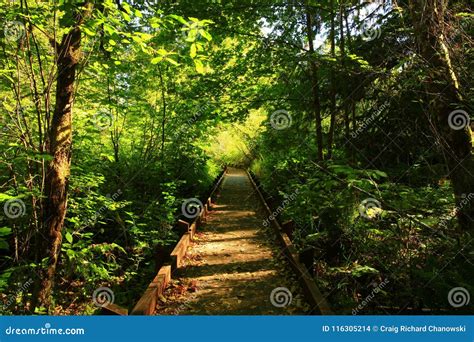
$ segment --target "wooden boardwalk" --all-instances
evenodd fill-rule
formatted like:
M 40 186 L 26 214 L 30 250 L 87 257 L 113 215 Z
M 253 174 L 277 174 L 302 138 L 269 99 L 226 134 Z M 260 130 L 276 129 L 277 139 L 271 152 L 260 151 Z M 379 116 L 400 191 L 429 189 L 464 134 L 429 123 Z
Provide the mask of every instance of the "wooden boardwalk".
M 200 228 L 195 240 L 189 248 L 182 267 L 173 274 L 173 279 L 164 294 L 158 302 L 156 314 L 204 315 L 225 315 L 302 314 L 309 309 L 309 305 L 305 303 L 294 274 L 276 247 L 272 230 L 263 226 L 264 214 L 260 207 L 260 202 L 245 171 L 233 168 L 229 168 L 221 186 L 220 194 L 207 219 L 207 224 Z

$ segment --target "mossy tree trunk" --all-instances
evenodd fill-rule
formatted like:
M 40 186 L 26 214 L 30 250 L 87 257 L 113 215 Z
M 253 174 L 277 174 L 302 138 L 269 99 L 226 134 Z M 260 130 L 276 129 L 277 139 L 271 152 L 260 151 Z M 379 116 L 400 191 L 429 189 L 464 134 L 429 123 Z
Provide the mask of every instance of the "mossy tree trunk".
M 47 309 L 51 307 L 51 294 L 61 247 L 63 226 L 66 213 L 72 148 L 72 115 L 77 67 L 81 57 L 81 31 L 80 26 L 91 9 L 91 4 L 86 2 L 82 10 L 73 10 L 72 16 L 75 24 L 68 33 L 63 36 L 60 43 L 53 42 L 57 55 L 57 66 L 58 70 L 56 86 L 56 102 L 49 135 L 49 149 L 52 159 L 48 166 L 45 181 L 45 200 L 42 231 L 43 242 L 40 247 L 42 256 L 47 258 L 47 265 L 42 271 L 37 298 L 37 304 Z
M 443 152 L 454 191 L 456 202 L 459 222 L 464 231 L 468 231 L 474 236 L 474 162 L 472 151 L 471 133 L 467 108 L 466 111 L 467 115 L 459 116 L 457 121 L 451 115 L 455 110 L 465 110 L 465 102 L 461 95 L 460 86 L 456 72 L 452 64 L 448 38 L 453 32 L 449 19 L 448 0 L 409 0 L 409 7 L 415 33 L 418 53 L 423 58 L 423 62 L 428 69 L 430 77 L 425 79 L 428 97 L 427 113 L 434 116 L 433 120 L 435 124 L 435 133 Z

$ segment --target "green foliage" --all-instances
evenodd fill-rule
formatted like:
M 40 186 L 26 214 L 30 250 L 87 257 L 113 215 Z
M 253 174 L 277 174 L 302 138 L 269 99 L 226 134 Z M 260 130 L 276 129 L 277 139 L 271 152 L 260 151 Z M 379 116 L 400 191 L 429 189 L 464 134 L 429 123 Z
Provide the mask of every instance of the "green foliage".
M 82 37 L 75 86 L 71 172 L 67 175 L 68 203 L 53 300 L 64 310 L 70 303 L 74 312 L 94 313 L 89 299 L 94 289 L 103 285 L 120 288 L 125 306 L 143 290 L 144 271 L 153 276 L 154 251 L 170 249 L 179 237 L 173 227 L 184 199 L 203 196 L 224 164 L 250 168 L 260 179 L 273 207 L 284 206 L 280 221 L 294 220 L 296 227 L 292 239 L 299 252 L 311 252 L 316 279 L 331 301 L 345 308 L 354 306 L 366 295 L 368 285 L 390 277 L 387 293 L 397 293 L 389 305 L 413 296 L 413 305 L 440 307 L 451 284 L 472 288 L 472 252 L 462 259 L 455 252 L 470 240 L 457 224 L 455 201 L 445 162 L 446 152 L 434 143 L 442 140 L 433 128 L 439 115 L 426 109 L 434 99 L 426 87 L 439 81 L 417 52 L 416 31 L 403 1 L 397 9 L 368 2 L 354 6 L 350 2 L 309 1 L 306 6 L 270 1 L 164 1 L 151 5 L 145 1 L 129 2 L 97 1 L 79 26 Z M 47 196 L 46 169 L 51 160 L 50 131 L 56 93 L 55 80 L 58 74 L 55 46 L 76 24 L 77 14 L 85 9 L 72 1 L 18 3 L 4 0 L 0 4 L 0 21 L 14 25 L 11 30 L 3 30 L 0 53 L 0 202 L 22 200 L 26 211 L 19 218 L 0 217 L 0 260 L 6 265 L 0 272 L 0 289 L 8 295 L 16 293 L 28 274 L 46 266 L 42 233 Z M 467 35 L 473 32 L 471 12 L 459 2 L 449 9 L 456 19 L 449 23 L 449 51 L 467 107 L 472 109 L 472 41 Z M 21 312 L 32 301 L 32 287 L 21 291 L 13 311 Z M 315 51 L 310 53 L 308 32 L 301 18 L 312 15 Z M 456 258 L 457 264 L 438 277 L 439 267 Z M 364 209 L 364 200 L 376 200 L 381 206 Z M 368 24 L 376 39 L 368 39 L 363 24 Z M 321 115 L 321 136 L 317 137 L 316 116 Z M 318 157 L 318 137 L 322 140 L 323 159 Z M 274 114 L 286 114 L 283 128 Z M 421 285 L 430 283 L 428 298 Z M 46 313 L 45 308 L 36 308 L 37 313 Z

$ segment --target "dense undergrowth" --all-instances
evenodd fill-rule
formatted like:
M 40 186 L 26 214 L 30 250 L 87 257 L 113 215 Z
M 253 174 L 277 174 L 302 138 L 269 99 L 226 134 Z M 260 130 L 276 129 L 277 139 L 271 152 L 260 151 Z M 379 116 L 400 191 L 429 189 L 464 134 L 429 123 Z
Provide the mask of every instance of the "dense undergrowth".
M 472 312 L 473 304 L 457 309 L 447 303 L 449 290 L 460 287 L 474 295 L 474 271 L 473 232 L 474 188 L 471 121 L 473 104 L 473 14 L 471 2 L 460 0 L 444 2 L 442 8 L 423 6 L 421 1 L 263 1 L 184 0 L 156 2 L 126 1 L 44 2 L 0 0 L 0 20 L 4 29 L 0 45 L 0 200 L 5 215 L 0 216 L 0 297 L 3 314 L 21 313 L 90 314 L 99 310 L 91 299 L 95 290 L 106 285 L 114 291 L 116 304 L 128 307 L 134 303 L 179 235 L 174 226 L 184 200 L 203 196 L 223 166 L 230 163 L 252 170 L 259 178 L 281 222 L 292 221 L 292 239 L 309 271 L 337 313 L 396 313 L 425 309 L 433 313 Z M 460 121 L 449 122 L 452 113 L 459 115 Z
M 379 284 L 385 284 L 377 293 L 376 299 L 360 313 L 374 313 L 421 312 L 426 309 L 433 313 L 449 312 L 446 303 L 446 295 L 452 287 L 461 286 L 471 290 L 474 268 L 469 259 L 473 252 L 468 249 L 470 236 L 458 230 L 454 216 L 454 202 L 448 181 L 439 186 L 427 185 L 413 185 L 397 182 L 396 171 L 362 170 L 332 163 L 325 165 L 327 173 L 317 169 L 311 164 L 293 164 L 291 168 L 262 163 L 254 167 L 275 207 L 286 204 L 279 218 L 281 222 L 295 221 L 293 241 L 299 249 L 302 260 L 307 262 L 308 254 L 312 261 L 308 267 L 318 285 L 325 291 L 331 304 L 340 312 L 351 313 Z M 361 203 L 370 198 L 378 198 L 379 204 L 370 209 L 361 208 Z

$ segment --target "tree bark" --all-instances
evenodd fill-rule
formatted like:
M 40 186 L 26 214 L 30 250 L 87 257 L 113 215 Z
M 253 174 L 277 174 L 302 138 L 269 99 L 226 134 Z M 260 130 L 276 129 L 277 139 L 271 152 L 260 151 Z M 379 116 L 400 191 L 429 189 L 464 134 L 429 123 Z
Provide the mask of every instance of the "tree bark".
M 340 43 L 341 63 L 342 71 L 346 74 L 346 51 L 344 31 L 344 22 L 343 22 L 345 15 L 345 10 L 343 2 L 341 1 L 339 9 L 339 25 Z M 344 103 L 344 115 L 345 131 L 346 140 L 349 140 L 350 136 L 350 120 L 349 115 L 350 109 L 349 105 L 350 103 L 347 97 L 349 92 L 347 86 L 347 84 L 343 81 L 342 88 L 342 95 Z M 350 33 L 348 30 L 348 36 Z
M 430 94 L 427 110 L 435 115 L 436 129 L 435 133 L 440 141 L 446 161 L 455 196 L 459 222 L 462 229 L 474 235 L 474 182 L 474 161 L 472 151 L 471 132 L 469 124 L 459 129 L 453 129 L 450 125 L 450 114 L 454 111 L 463 107 L 464 102 L 459 91 L 459 82 L 456 72 L 452 66 L 450 53 L 446 37 L 449 33 L 450 26 L 447 20 L 447 9 L 449 0 L 409 0 L 409 8 L 416 34 L 417 50 L 428 67 L 429 77 L 426 82 L 427 94 Z
M 335 61 L 336 57 L 335 50 L 335 19 L 334 0 L 330 1 L 331 10 L 330 14 L 331 18 L 330 27 L 330 35 L 331 45 L 330 50 L 331 58 L 333 59 L 330 71 L 330 124 L 328 136 L 327 147 L 327 159 L 331 159 L 332 155 L 333 143 L 335 131 L 336 117 L 336 84 L 334 66 Z
M 46 251 L 44 255 L 47 259 L 47 266 L 42 271 L 37 300 L 39 305 L 49 310 L 51 303 L 51 296 L 62 239 L 62 233 L 67 205 L 67 194 L 69 181 L 72 145 L 72 113 L 76 75 L 76 71 L 81 55 L 81 31 L 80 27 L 86 14 L 82 11 L 71 14 L 75 17 L 75 25 L 62 39 L 60 44 L 56 46 L 58 71 L 56 89 L 56 102 L 49 135 L 50 144 L 49 151 L 53 158 L 48 166 L 45 183 L 45 208 L 43 226 L 43 236 L 47 241 L 40 247 Z M 91 7 L 89 3 L 86 3 L 87 12 L 90 12 Z
M 314 45 L 313 40 L 314 40 L 313 29 L 312 17 L 309 8 L 306 8 L 306 27 L 309 47 L 310 55 L 311 80 L 313 99 L 313 107 L 316 126 L 317 157 L 317 160 L 321 161 L 324 159 L 323 148 L 322 121 L 321 116 L 321 108 L 319 92 L 318 67 L 314 59 L 315 55 Z

